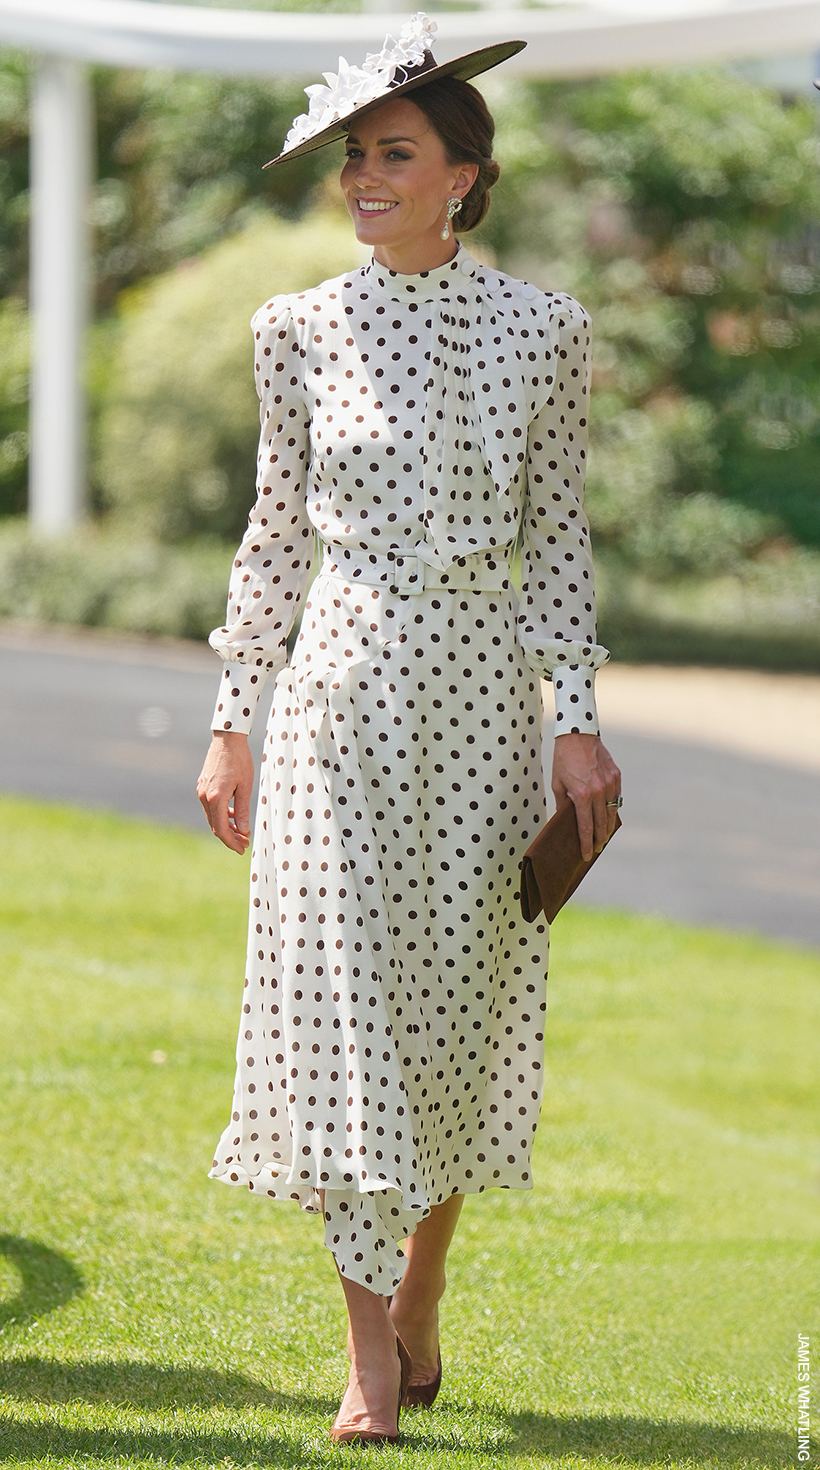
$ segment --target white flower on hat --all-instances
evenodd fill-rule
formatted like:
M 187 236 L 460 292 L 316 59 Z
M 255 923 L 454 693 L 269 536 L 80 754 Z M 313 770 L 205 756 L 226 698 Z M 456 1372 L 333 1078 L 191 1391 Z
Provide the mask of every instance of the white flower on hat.
M 382 50 L 378 55 L 371 54 L 365 59 L 364 68 L 368 70 L 381 70 L 392 64 L 394 70 L 413 68 L 423 63 L 426 52 L 432 50 L 432 42 L 437 30 L 436 24 L 423 12 L 418 12 L 403 26 L 398 42 L 390 35 L 386 37 Z
M 309 117 L 314 120 L 323 120 L 324 126 L 335 121 L 352 109 L 362 105 L 380 94 L 382 79 L 376 74 L 368 74 L 359 68 L 349 66 L 344 58 L 340 56 L 338 73 L 324 73 L 327 86 L 313 85 L 304 90 L 311 100 Z
M 309 111 L 295 118 L 281 152 L 287 152 L 315 136 L 356 109 L 387 94 L 398 69 L 414 69 L 423 63 L 426 52 L 430 50 L 437 27 L 424 12 L 418 12 L 403 26 L 398 42 L 388 35 L 380 53 L 368 55 L 362 67 L 349 66 L 343 57 L 339 58 L 338 73 L 324 73 L 327 86 L 315 84 L 304 89 L 310 99 Z
M 437 25 L 423 12 L 416 12 L 403 27 L 399 38 L 406 46 L 417 45 L 421 47 L 421 60 L 425 50 L 432 50 L 432 43 L 437 31 Z

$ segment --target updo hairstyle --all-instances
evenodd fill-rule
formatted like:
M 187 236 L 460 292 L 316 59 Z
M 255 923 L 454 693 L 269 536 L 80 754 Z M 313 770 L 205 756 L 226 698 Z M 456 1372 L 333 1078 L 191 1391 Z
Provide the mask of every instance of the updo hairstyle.
M 489 191 L 499 178 L 500 166 L 492 157 L 495 124 L 481 92 L 469 83 L 452 77 L 431 82 L 413 90 L 408 97 L 423 112 L 443 143 L 448 164 L 473 163 L 478 165 L 478 174 L 474 184 L 464 197 L 461 210 L 453 217 L 452 228 L 459 233 L 470 231 L 480 224 L 489 209 Z

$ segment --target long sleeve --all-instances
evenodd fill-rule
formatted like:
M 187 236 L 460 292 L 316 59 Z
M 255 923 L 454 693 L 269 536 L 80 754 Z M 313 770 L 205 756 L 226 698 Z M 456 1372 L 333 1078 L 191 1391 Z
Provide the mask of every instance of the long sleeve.
M 595 591 L 589 529 L 583 506 L 588 430 L 591 327 L 583 308 L 569 297 L 551 306 L 559 307 L 559 345 L 551 397 L 531 423 L 528 430 L 527 481 L 522 544 L 522 592 L 519 606 L 518 636 L 529 667 L 555 685 L 556 734 L 572 732 L 599 733 L 594 687 L 596 670 L 610 658 L 607 650 L 596 643 Z
M 309 461 L 309 417 L 303 390 L 303 363 L 288 301 L 284 296 L 272 299 L 252 319 L 255 347 L 255 380 L 260 403 L 261 428 L 257 464 L 257 498 L 231 572 L 225 626 L 211 632 L 209 643 L 226 660 L 211 728 L 248 734 L 265 681 L 287 663 L 287 640 L 307 588 L 313 558 L 314 532 L 306 510 L 306 490 Z

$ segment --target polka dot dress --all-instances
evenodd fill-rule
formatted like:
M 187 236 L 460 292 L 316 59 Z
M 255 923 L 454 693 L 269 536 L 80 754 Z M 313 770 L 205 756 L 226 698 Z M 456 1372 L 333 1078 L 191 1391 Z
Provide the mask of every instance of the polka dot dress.
M 405 1265 L 400 1243 L 431 1207 L 455 1193 L 531 1187 L 530 1154 L 541 1102 L 548 938 L 545 924 L 523 925 L 519 908 L 519 861 L 544 819 L 540 677 L 553 678 L 559 729 L 597 732 L 593 672 L 609 656 L 596 642 L 592 569 L 583 507 L 590 328 L 580 305 L 479 267 L 461 246 L 452 263 L 418 276 L 398 276 L 375 264 L 298 296 L 273 298 L 253 319 L 261 419 L 257 500 L 231 576 L 227 623 L 210 638 L 226 662 L 212 726 L 248 732 L 263 684 L 274 680 L 252 853 L 249 939 L 232 1118 L 217 1147 L 211 1176 L 315 1211 L 325 1191 L 325 1239 L 343 1273 L 383 1295 L 395 1290 Z M 523 581 L 520 599 L 511 586 L 508 563 L 520 531 Z M 285 643 L 300 609 L 301 627 L 290 664 Z

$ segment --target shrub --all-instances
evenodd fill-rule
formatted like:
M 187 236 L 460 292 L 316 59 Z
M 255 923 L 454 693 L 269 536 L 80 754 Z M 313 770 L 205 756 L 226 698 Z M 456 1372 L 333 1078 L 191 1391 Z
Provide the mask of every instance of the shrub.
M 574 291 L 593 314 L 595 366 L 588 506 L 598 544 L 648 573 L 675 567 L 712 576 L 779 534 L 820 548 L 820 250 L 815 222 L 820 211 L 820 156 L 816 107 L 804 99 L 793 105 L 720 69 L 624 74 L 593 84 L 532 84 L 527 112 L 518 89 L 502 79 L 493 82 L 504 171 L 484 233 L 508 266 L 545 287 Z M 708 543 L 701 557 L 690 533 L 701 523 Z M 687 496 L 697 497 L 693 511 L 683 507 Z
M 0 303 L 0 515 L 23 511 L 25 506 L 26 492 L 26 471 L 28 456 L 28 402 L 30 349 L 29 340 L 29 318 L 24 304 L 19 298 L 10 297 Z
M 118 523 L 129 525 L 139 535 L 177 543 L 201 532 L 239 540 L 253 497 L 259 407 L 253 384 L 250 316 L 270 293 L 297 290 L 347 269 L 354 263 L 357 246 L 347 217 L 327 212 L 296 224 L 265 216 L 195 260 L 123 297 L 121 324 L 99 422 L 95 471 L 101 503 Z
M 196 543 L 170 547 L 135 537 L 126 529 L 89 526 L 57 541 L 34 535 L 23 522 L 9 518 L 0 524 L 0 616 L 31 623 L 58 622 L 106 627 L 151 635 L 204 639 L 224 618 L 227 583 L 231 564 L 232 548 L 200 538 Z

